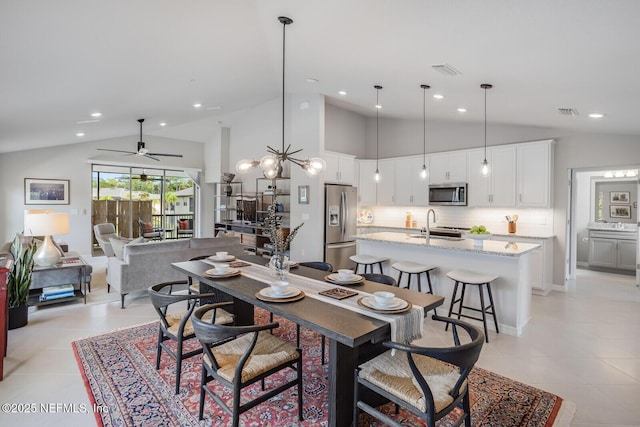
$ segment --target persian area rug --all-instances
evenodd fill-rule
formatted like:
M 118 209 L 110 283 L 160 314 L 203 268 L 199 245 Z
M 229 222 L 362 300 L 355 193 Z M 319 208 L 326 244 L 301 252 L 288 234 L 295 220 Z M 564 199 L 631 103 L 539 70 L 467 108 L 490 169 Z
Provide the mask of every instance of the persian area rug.
M 174 394 L 175 362 L 163 352 L 160 369 L 155 369 L 158 323 L 153 322 L 76 341 L 72 344 L 91 402 L 105 409 L 95 414 L 98 426 L 226 426 L 231 418 L 207 397 L 203 421 L 198 421 L 199 387 L 201 371 L 201 355 L 183 361 L 180 394 Z M 476 367 L 470 375 L 472 414 L 472 426 L 522 426 L 537 427 L 568 426 L 575 409 L 560 397 Z M 297 390 L 292 388 L 241 415 L 241 426 L 326 426 L 328 405 L 327 365 L 320 364 L 320 335 L 301 327 L 301 344 L 303 348 L 304 402 L 304 422 L 297 420 Z M 387 404 L 382 409 L 405 426 L 421 426 L 425 423 L 403 410 L 395 416 L 393 405 Z M 277 334 L 295 342 L 295 324 L 276 317 L 280 324 Z M 266 381 L 266 391 L 296 374 L 291 370 L 285 370 Z M 262 393 L 259 383 L 242 391 L 244 397 Z M 363 414 L 359 426 L 381 426 L 376 421 Z M 268 312 L 256 309 L 256 322 L 264 323 L 268 322 Z M 451 415 L 437 423 L 441 427 L 453 425 L 458 415 Z M 219 385 L 217 391 L 227 403 L 231 401 L 231 393 Z

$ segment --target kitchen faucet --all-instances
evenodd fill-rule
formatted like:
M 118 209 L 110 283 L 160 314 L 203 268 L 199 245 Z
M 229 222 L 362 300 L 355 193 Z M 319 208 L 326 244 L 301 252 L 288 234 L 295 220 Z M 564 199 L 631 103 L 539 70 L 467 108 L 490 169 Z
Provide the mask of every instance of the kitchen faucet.
M 427 212 L 426 231 L 425 238 L 426 236 L 426 242 L 429 243 L 430 235 L 429 217 L 431 213 L 433 213 L 433 217 L 434 225 L 437 220 L 436 215 L 436 211 L 435 213 L 434 209 L 429 209 Z

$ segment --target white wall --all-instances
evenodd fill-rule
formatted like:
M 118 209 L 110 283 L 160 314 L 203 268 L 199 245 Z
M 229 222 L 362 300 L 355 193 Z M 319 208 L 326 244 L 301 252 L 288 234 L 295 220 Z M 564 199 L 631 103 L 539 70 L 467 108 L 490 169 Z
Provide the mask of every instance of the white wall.
M 57 240 L 68 243 L 69 249 L 84 254 L 90 254 L 92 238 L 91 219 L 91 166 L 87 159 L 92 158 L 101 159 L 97 162 L 110 160 L 119 162 L 130 161 L 140 163 L 140 158 L 136 156 L 107 155 L 95 148 L 106 148 L 124 150 L 135 149 L 138 135 L 114 139 L 77 143 L 49 148 L 6 153 L 0 154 L 0 181 L 2 185 L 0 196 L 3 202 L 0 211 L 0 241 L 5 242 L 13 239 L 15 233 L 23 231 L 23 215 L 25 209 L 51 209 L 57 212 L 79 212 L 70 216 L 70 233 L 63 236 L 55 236 Z M 171 165 L 173 169 L 186 167 L 196 169 L 203 169 L 203 147 L 201 143 L 149 136 L 144 139 L 151 151 L 183 154 L 185 158 L 163 158 L 160 162 L 146 163 L 150 167 L 166 168 Z M 24 205 L 24 178 L 70 179 L 70 205 Z
M 354 155 L 358 158 L 365 158 L 366 154 L 366 148 L 365 144 L 366 136 L 366 118 L 361 115 L 330 104 L 325 104 L 325 119 L 324 123 L 325 133 L 325 150 Z
M 592 178 L 597 175 L 601 176 L 601 172 L 580 172 L 576 174 L 575 191 L 576 202 L 575 207 L 575 221 L 574 228 L 576 232 L 576 261 L 578 265 L 586 266 L 588 261 L 589 241 L 589 231 L 587 228 L 590 222 L 594 220 L 593 215 L 593 207 L 595 202 L 593 198 L 592 187 Z

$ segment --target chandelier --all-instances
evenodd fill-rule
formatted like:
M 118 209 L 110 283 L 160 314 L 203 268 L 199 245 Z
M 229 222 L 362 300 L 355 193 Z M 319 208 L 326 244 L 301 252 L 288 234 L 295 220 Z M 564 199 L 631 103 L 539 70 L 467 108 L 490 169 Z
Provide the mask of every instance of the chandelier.
M 302 151 L 302 149 L 292 150 L 290 143 L 285 149 L 285 43 L 286 26 L 294 22 L 291 18 L 281 16 L 277 19 L 283 24 L 282 67 L 282 145 L 280 150 L 267 145 L 267 154 L 259 161 L 248 159 L 242 159 L 236 163 L 236 171 L 241 174 L 246 174 L 258 166 L 262 169 L 263 173 L 266 178 L 274 178 L 282 176 L 283 164 L 287 161 L 297 165 L 304 170 L 310 176 L 314 176 L 323 171 L 326 167 L 325 161 L 320 157 L 301 159 L 293 156 Z

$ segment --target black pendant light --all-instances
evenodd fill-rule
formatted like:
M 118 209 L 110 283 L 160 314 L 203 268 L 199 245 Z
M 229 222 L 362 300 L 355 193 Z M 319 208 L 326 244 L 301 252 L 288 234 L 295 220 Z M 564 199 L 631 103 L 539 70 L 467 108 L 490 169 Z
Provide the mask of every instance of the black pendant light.
M 426 180 L 428 175 L 426 164 L 426 90 L 430 89 L 430 85 L 423 84 L 419 86 L 423 89 L 423 164 L 419 174 L 421 180 Z
M 241 174 L 248 173 L 259 165 L 262 169 L 265 177 L 270 178 L 280 177 L 283 169 L 283 163 L 287 160 L 297 165 L 304 170 L 310 176 L 314 176 L 323 171 L 326 167 L 325 161 L 319 157 L 305 159 L 301 159 L 291 156 L 302 151 L 302 149 L 295 150 L 291 150 L 291 143 L 285 149 L 285 57 L 286 47 L 285 38 L 287 25 L 294 23 L 291 18 L 280 16 L 277 20 L 283 25 L 282 48 L 282 141 L 281 149 L 277 149 L 267 146 L 268 154 L 262 157 L 260 161 L 248 159 L 242 159 L 236 163 L 236 171 Z
M 379 103 L 379 91 L 383 87 L 379 85 L 375 85 L 374 87 L 376 90 L 376 106 L 375 104 L 376 112 L 376 168 L 374 176 L 375 183 L 379 183 L 381 178 L 380 176 L 378 164 L 379 160 L 379 111 L 381 107 Z
M 492 88 L 494 86 L 485 83 L 480 86 L 484 91 L 484 159 L 481 165 L 481 176 L 485 177 L 489 176 L 490 172 L 490 167 L 488 162 L 486 153 L 487 151 L 487 109 L 486 104 L 487 94 L 487 90 Z

